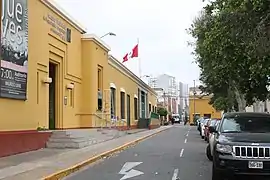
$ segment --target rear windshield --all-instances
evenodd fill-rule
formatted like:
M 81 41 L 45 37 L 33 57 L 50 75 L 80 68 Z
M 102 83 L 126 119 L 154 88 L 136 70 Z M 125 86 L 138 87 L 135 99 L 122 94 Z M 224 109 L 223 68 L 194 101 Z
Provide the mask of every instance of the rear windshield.
M 203 122 L 204 126 L 205 125 L 210 121 L 209 119 L 205 119 Z
M 244 132 L 263 133 L 269 133 L 270 131 L 270 118 L 268 117 L 242 117 L 238 116 L 240 117 L 226 118 L 224 118 L 221 127 L 221 132 L 225 133 L 236 132 Z

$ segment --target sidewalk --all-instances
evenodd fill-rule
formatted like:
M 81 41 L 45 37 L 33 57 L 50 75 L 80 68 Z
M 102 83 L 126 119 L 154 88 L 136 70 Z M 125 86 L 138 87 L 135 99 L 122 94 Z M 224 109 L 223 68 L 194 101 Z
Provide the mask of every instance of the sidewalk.
M 121 137 L 80 149 L 43 149 L 36 151 L 21 154 L 8 157 L 0 158 L 0 179 L 9 180 L 34 180 L 43 179 L 45 177 L 58 172 L 79 164 L 98 155 L 103 153 L 109 155 L 109 153 L 104 153 L 112 150 L 113 150 L 122 146 L 119 150 L 125 148 L 128 143 L 138 140 L 139 141 L 147 137 L 168 129 L 172 126 L 163 126 L 159 128 L 152 130 L 148 130 L 137 132 L 134 130 L 126 135 Z M 94 162 L 94 160 L 91 161 Z

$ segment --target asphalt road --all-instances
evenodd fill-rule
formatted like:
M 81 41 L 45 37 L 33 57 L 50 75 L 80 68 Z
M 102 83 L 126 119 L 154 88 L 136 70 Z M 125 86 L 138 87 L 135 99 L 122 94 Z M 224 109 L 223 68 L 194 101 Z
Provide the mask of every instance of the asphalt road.
M 207 180 L 211 180 L 211 162 L 206 159 L 205 152 L 206 144 L 200 137 L 195 127 L 192 127 L 180 125 L 175 125 L 174 127 L 140 143 L 133 147 L 122 152 L 115 156 L 88 167 L 64 179 L 67 180 L 126 180 L 124 179 L 133 180 Z

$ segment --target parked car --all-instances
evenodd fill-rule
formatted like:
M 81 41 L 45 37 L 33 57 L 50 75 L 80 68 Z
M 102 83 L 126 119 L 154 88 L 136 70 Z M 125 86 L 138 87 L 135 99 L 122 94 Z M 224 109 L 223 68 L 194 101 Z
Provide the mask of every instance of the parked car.
M 211 161 L 213 160 L 213 145 L 215 136 L 215 132 L 212 132 L 211 134 L 210 129 L 212 129 L 210 128 L 215 129 L 216 132 L 220 123 L 220 119 L 219 121 L 218 119 L 214 125 L 210 125 L 209 129 L 209 133 L 208 144 L 206 150 L 206 154 L 208 159 Z
M 264 113 L 260 113 L 235 112 L 231 113 L 225 113 L 217 129 L 210 127 L 210 133 L 215 133 L 213 152 L 212 180 L 223 180 L 226 178 L 231 179 L 231 176 L 240 175 L 245 175 L 249 176 L 256 175 L 261 175 L 270 178 L 270 114 Z
M 209 119 L 204 119 L 201 123 L 201 138 L 204 139 L 205 135 L 205 129 L 208 122 L 209 121 L 211 120 Z
M 205 119 L 202 117 L 198 119 L 197 122 L 197 130 L 201 133 L 201 122 Z M 200 134 L 200 135 L 201 135 L 202 134 Z
M 212 119 L 210 120 L 206 123 L 204 133 L 205 133 L 204 138 L 204 140 L 208 142 L 209 138 L 209 127 L 211 126 L 215 126 L 215 125 L 217 121 L 217 119 Z

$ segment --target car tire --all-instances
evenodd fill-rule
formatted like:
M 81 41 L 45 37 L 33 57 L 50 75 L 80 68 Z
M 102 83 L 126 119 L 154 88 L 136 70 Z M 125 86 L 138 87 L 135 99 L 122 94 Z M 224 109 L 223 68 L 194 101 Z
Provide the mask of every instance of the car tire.
M 211 154 L 210 145 L 208 145 L 206 149 L 206 153 L 207 157 L 209 160 L 209 161 L 213 161 L 213 156 Z
M 223 176 L 222 175 L 215 167 L 214 163 L 213 162 L 212 169 L 212 180 L 224 180 Z

